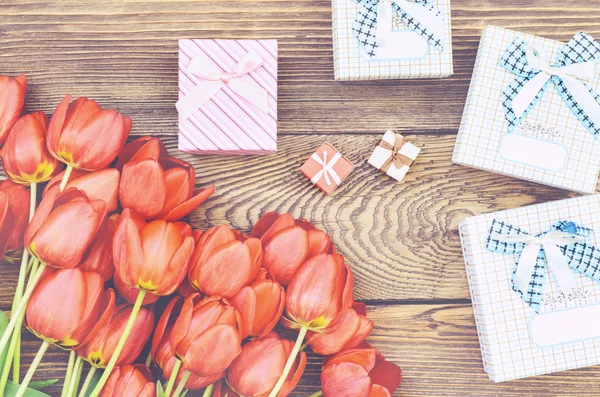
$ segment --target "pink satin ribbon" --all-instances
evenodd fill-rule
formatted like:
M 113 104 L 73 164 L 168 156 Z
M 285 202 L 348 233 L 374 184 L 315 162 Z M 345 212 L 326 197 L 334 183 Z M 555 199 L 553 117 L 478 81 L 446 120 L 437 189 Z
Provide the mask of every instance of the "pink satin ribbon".
M 268 92 L 247 74 L 262 66 L 263 60 L 256 52 L 251 51 L 241 59 L 232 72 L 224 72 L 219 68 L 207 57 L 203 54 L 195 55 L 186 69 L 189 72 L 202 79 L 198 84 L 176 103 L 177 108 L 181 118 L 187 119 L 204 104 L 220 91 L 225 84 L 235 93 L 242 98 L 246 100 L 266 114 L 268 114 Z

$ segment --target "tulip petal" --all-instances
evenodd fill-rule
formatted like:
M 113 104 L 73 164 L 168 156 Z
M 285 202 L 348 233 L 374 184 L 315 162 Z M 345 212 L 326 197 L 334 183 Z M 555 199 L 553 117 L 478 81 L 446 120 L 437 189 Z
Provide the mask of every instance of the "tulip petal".
M 46 140 L 47 148 L 53 157 L 60 161 L 63 161 L 55 149 L 57 148 L 60 140 L 60 136 L 65 120 L 72 96 L 67 94 L 61 101 L 54 112 L 49 123 L 46 135 Z
M 192 236 L 187 236 L 179 248 L 173 256 L 169 264 L 168 275 L 161 283 L 160 289 L 156 293 L 161 296 L 173 294 L 180 286 L 186 277 L 191 257 L 194 251 L 194 240 Z
M 351 362 L 361 366 L 369 373 L 376 365 L 378 352 L 374 349 L 368 346 L 367 347 L 344 351 L 328 358 L 324 365 L 326 366 L 333 365 L 345 362 Z
M 9 238 L 15 226 L 15 218 L 14 214 L 9 205 L 9 197 L 7 193 L 0 191 L 0 259 L 4 255 L 6 248 L 8 244 Z
M 117 199 L 120 177 L 120 172 L 113 168 L 107 168 L 105 169 L 83 174 L 76 178 L 70 178 L 66 188 L 74 187 L 85 192 L 90 200 L 103 200 L 107 206 L 107 212 L 112 212 L 116 210 L 117 206 Z
M 261 237 L 261 241 L 266 242 L 273 237 L 274 234 L 284 229 L 295 226 L 296 221 L 292 215 L 288 213 L 284 213 L 278 217 L 272 225 Z
M 170 301 L 164 310 L 159 320 L 156 325 L 151 345 L 151 354 L 153 358 L 155 357 L 157 348 L 163 337 L 165 333 L 167 326 L 171 320 L 171 316 L 177 307 L 182 301 L 181 297 L 177 296 L 170 300 Z
M 189 349 L 186 350 L 183 359 L 183 367 L 187 370 L 199 376 L 209 376 L 224 371 L 241 352 L 241 339 L 237 329 L 232 326 L 225 324 L 217 324 L 207 329 L 206 331 L 195 337 Z
M 281 317 L 285 306 L 285 292 L 282 286 L 275 281 L 268 280 L 253 286 L 256 296 L 256 304 L 258 308 L 254 317 L 254 327 L 253 332 L 255 337 L 262 338 L 272 331 Z
M 385 388 L 379 385 L 375 384 L 374 384 L 368 397 L 391 397 L 391 395 L 389 391 Z
M 371 380 L 367 371 L 359 365 L 349 362 L 344 362 L 337 364 L 324 366 L 321 376 L 322 390 L 324 397 L 338 397 L 342 396 L 363 397 L 368 397 L 372 386 Z
M 218 295 L 227 298 L 231 298 L 242 288 L 253 280 L 259 269 L 253 256 L 253 247 L 261 243 L 256 239 L 250 239 L 243 243 L 236 241 L 231 241 L 221 246 L 203 263 L 198 277 L 194 277 L 197 273 L 193 275 L 191 279 L 195 286 L 207 295 Z
M 305 230 L 296 226 L 292 226 L 281 230 L 274 234 L 270 239 L 262 238 L 264 245 L 264 266 L 274 277 L 279 282 L 283 285 L 287 286 L 301 265 L 306 261 L 308 252 L 308 237 Z M 284 214 L 277 222 L 286 216 L 288 214 Z
M 175 352 L 179 354 L 180 343 L 187 335 L 192 321 L 192 317 L 194 309 L 195 302 L 200 298 L 200 294 L 194 294 L 185 299 L 181 308 L 181 310 L 174 324 L 173 329 L 171 333 L 171 344 Z M 183 346 L 183 348 L 187 348 L 187 346 Z
M 389 361 L 386 361 L 380 353 L 377 358 L 377 361 L 374 367 L 370 372 L 370 376 L 372 380 L 373 384 L 380 385 L 386 389 L 392 394 L 396 391 L 400 384 L 402 379 L 402 372 L 399 366 Z
M 207 188 L 200 191 L 195 196 L 172 209 L 165 215 L 163 219 L 170 221 L 176 221 L 187 215 L 196 208 L 202 204 L 215 193 L 216 189 L 216 185 L 212 185 Z
M 119 199 L 123 207 L 134 209 L 146 219 L 152 219 L 159 214 L 163 207 L 166 196 L 166 187 L 164 171 L 156 161 L 151 159 L 141 159 L 143 160 L 129 162 L 123 167 L 119 192 Z
M 168 155 L 167 149 L 161 139 L 151 136 L 144 136 L 125 145 L 119 155 L 115 168 L 121 171 L 126 162 L 129 162 L 136 154 L 139 159 L 144 158 L 153 159 L 158 161 L 160 157 L 163 157 Z
M 28 249 L 30 249 L 30 245 L 34 236 L 37 232 L 42 224 L 46 219 L 52 210 L 56 199 L 59 193 L 58 187 L 55 189 L 51 189 L 46 196 L 42 199 L 35 212 L 33 217 L 26 230 L 25 235 L 25 243 Z
M 276 212 L 269 212 L 260 217 L 254 226 L 250 235 L 250 237 L 257 238 L 261 238 L 281 215 Z
M 307 231 L 308 241 L 308 258 L 315 256 L 322 253 L 332 253 L 332 245 L 330 236 L 324 232 L 320 230 L 315 229 Z
M 126 218 L 120 222 L 115 233 L 113 244 L 113 258 L 115 265 L 115 270 L 120 280 L 130 287 L 137 287 L 139 276 L 139 271 L 144 261 L 144 252 L 142 246 L 141 238 L 135 222 L 131 218 Z
M 231 300 L 231 304 L 240 312 L 241 317 L 240 330 L 239 330 L 242 340 L 252 334 L 252 327 L 255 321 L 256 306 L 257 302 L 256 294 L 253 288 L 249 286 L 246 286 L 239 291 Z
M 104 287 L 104 280 L 98 273 L 92 272 L 83 272 L 83 277 L 87 288 L 85 298 L 85 310 L 82 315 L 81 320 L 76 329 L 66 340 L 59 342 L 59 345 L 63 347 L 73 347 L 79 345 L 89 334 L 94 325 L 96 324 L 101 313 L 101 309 L 103 304 L 103 298 L 105 294 Z
M 37 257 L 45 263 L 51 266 L 66 268 L 72 268 L 79 264 L 84 254 L 90 246 L 99 227 L 101 218 L 94 207 L 87 202 L 75 201 L 58 206 L 44 221 L 31 243 Z

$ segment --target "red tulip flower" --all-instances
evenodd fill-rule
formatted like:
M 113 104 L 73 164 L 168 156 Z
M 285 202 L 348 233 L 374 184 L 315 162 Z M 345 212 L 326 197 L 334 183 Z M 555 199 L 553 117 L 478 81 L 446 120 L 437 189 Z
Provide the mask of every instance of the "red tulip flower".
M 122 175 L 119 193 L 119 199 L 124 207 L 134 209 L 146 219 L 163 219 L 167 221 L 175 221 L 179 220 L 207 200 L 215 191 L 215 186 L 213 185 L 195 194 L 195 172 L 193 167 L 187 162 L 168 156 L 162 142 L 158 138 L 144 137 L 127 144 L 118 160 L 117 167 L 122 167 Z
M 402 377 L 402 370 L 395 364 L 388 361 L 376 350 L 367 345 L 360 348 L 344 351 L 326 360 L 321 376 L 323 397 L 351 396 L 356 397 L 391 397 L 400 385 Z
M 110 359 L 123 332 L 133 309 L 133 306 L 125 304 L 119 306 L 108 314 L 96 324 L 82 344 L 77 349 L 78 355 L 98 368 L 105 368 Z M 131 332 L 136 337 L 129 340 L 120 354 L 116 363 L 117 366 L 132 364 L 139 356 L 150 337 L 154 327 L 154 315 L 152 310 L 147 308 L 141 308 L 139 314 L 137 315 Z
M 218 295 L 227 298 L 231 298 L 245 286 L 250 284 L 256 276 L 262 263 L 262 251 L 260 241 L 255 238 L 247 238 L 223 225 L 206 231 L 199 239 L 188 273 L 188 278 L 194 287 L 208 296 Z
M 108 213 L 115 211 L 117 208 L 117 196 L 120 178 L 120 173 L 117 169 L 111 168 L 107 168 L 97 171 L 89 172 L 81 170 L 74 170 L 70 175 L 67 183 L 65 189 L 74 188 L 81 190 L 86 193 L 90 200 L 103 200 L 106 204 Z M 59 187 L 60 183 L 64 176 L 64 171 L 56 176 L 49 182 L 44 190 L 44 196 L 50 190 Z
M 235 308 L 229 305 L 227 301 L 216 297 L 210 297 L 198 302 L 199 295 L 192 295 L 186 299 L 179 315 L 173 326 L 171 337 L 171 344 L 174 349 L 176 357 L 182 361 L 184 369 L 200 377 L 208 377 L 222 373 L 241 352 L 241 337 L 239 331 L 239 314 Z
M 343 350 L 353 349 L 363 343 L 373 329 L 374 323 L 366 318 L 366 306 L 362 303 L 354 303 L 352 307 L 346 314 L 341 321 L 324 331 L 319 333 L 310 333 L 307 340 L 313 351 L 320 355 L 327 356 L 335 354 Z
M 115 368 L 101 392 L 99 397 L 156 397 L 156 386 L 153 382 L 151 373 L 149 369 L 142 365 L 127 365 Z
M 48 125 L 47 119 L 43 112 L 37 112 L 35 113 L 26 115 L 20 118 L 10 131 L 6 138 L 5 143 L 0 152 L 2 159 L 4 168 L 8 176 L 17 183 L 27 185 L 34 183 L 41 183 L 49 180 L 63 168 L 64 165 L 51 156 L 46 146 L 45 137 Z
M 243 396 L 248 397 L 266 397 L 273 389 L 281 374 L 294 345 L 291 341 L 279 338 L 278 334 L 272 333 L 265 338 L 250 342 L 243 347 L 240 355 L 233 361 L 226 374 L 226 381 L 235 393 L 229 397 Z M 276 397 L 285 397 L 289 395 L 298 383 L 304 371 L 306 364 L 306 353 L 302 352 L 297 358 L 283 386 Z
M 333 254 L 321 254 L 311 259 L 300 268 L 292 280 L 287 289 L 286 317 L 290 320 L 292 329 L 302 327 L 312 331 L 320 332 L 332 326 L 342 319 L 346 314 L 353 301 L 353 277 L 350 268 L 344 264 L 344 259 L 341 255 Z
M 122 115 L 114 110 L 104 110 L 94 101 L 83 97 L 71 102 L 71 96 L 67 95 L 58 106 L 53 115 L 48 128 L 47 139 L 47 146 L 50 153 L 57 159 L 71 168 L 93 171 L 105 168 L 116 158 L 123 146 L 128 136 L 132 126 L 131 119 Z
M 78 267 L 83 271 L 94 271 L 100 274 L 106 282 L 113 277 L 114 271 L 114 266 L 112 254 L 112 248 L 114 236 L 117 225 L 117 219 L 112 218 L 105 218 L 101 225 L 91 246 Z
M 185 278 L 187 270 L 194 248 L 194 244 L 191 227 L 183 222 L 168 222 L 160 220 L 141 225 L 131 217 L 125 217 L 121 215 L 113 243 L 113 257 L 117 275 L 127 286 L 145 290 L 159 296 L 169 295 L 175 292 Z
M 22 249 L 25 231 L 28 221 L 30 194 L 29 190 L 23 186 L 14 183 L 10 180 L 5 180 L 0 183 L 0 259 L 7 252 L 14 252 Z
M 52 267 L 65 268 L 72 268 L 78 265 L 96 237 L 98 231 L 106 215 L 106 203 L 102 200 L 90 201 L 84 192 L 76 189 L 70 189 L 58 194 L 58 189 L 51 189 L 42 200 L 25 233 L 25 243 L 28 250 L 43 263 Z
M 335 248 L 330 238 L 325 232 L 318 230 L 310 223 L 303 219 L 296 219 L 290 214 L 279 214 L 275 212 L 270 212 L 261 217 L 253 229 L 250 237 L 260 238 L 264 251 L 264 260 L 263 265 L 283 286 L 287 286 L 301 265 L 311 258 L 322 253 L 335 253 Z
M 261 273 L 259 277 L 250 285 L 245 287 L 237 294 L 232 298 L 231 303 L 240 313 L 242 320 L 241 333 L 242 337 L 262 338 L 271 332 L 278 322 L 283 312 L 285 305 L 285 292 L 282 286 L 278 282 L 273 280 L 265 273 Z
M 169 303 L 165 309 L 155 328 L 151 349 L 151 356 L 154 362 L 162 371 L 165 378 L 170 379 L 173 371 L 178 360 L 175 355 L 175 353 L 171 343 L 175 318 L 180 313 L 183 300 L 181 297 L 175 297 Z M 191 373 L 185 385 L 185 389 L 196 390 L 204 388 L 224 377 L 224 371 L 219 373 L 205 377 L 201 377 Z M 178 372 L 175 384 L 180 384 L 184 373 Z
M 11 78 L 6 76 L 0 76 L 0 146 L 3 144 L 10 131 L 20 116 L 24 105 L 25 95 L 27 87 L 27 79 L 25 75 L 21 75 L 15 78 Z
M 35 289 L 27 307 L 26 314 L 27 327 L 38 337 L 49 343 L 53 343 L 64 348 L 73 348 L 78 346 L 88 335 L 90 331 L 98 321 L 102 313 L 114 298 L 113 290 L 104 291 L 104 281 L 100 275 L 94 272 L 83 272 L 76 268 L 74 269 L 47 270 L 43 277 Z

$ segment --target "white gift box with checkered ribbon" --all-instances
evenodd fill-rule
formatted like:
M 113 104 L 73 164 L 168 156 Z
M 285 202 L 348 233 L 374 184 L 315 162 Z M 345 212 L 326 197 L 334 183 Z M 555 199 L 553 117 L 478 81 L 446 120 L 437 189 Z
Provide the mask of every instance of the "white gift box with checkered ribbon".
M 488 26 L 483 32 L 472 79 L 453 155 L 453 162 L 459 164 L 582 193 L 594 193 L 600 170 L 600 141 L 597 128 L 573 102 L 572 92 L 553 76 L 549 79 L 528 107 L 520 103 L 518 117 L 511 107 L 524 85 L 518 82 L 517 72 L 522 71 L 521 66 L 532 67 L 526 64 L 520 65 L 510 50 L 520 49 L 523 56 L 525 48 L 533 53 L 540 51 L 550 64 L 549 74 L 562 72 L 554 66 L 564 58 L 577 65 L 590 50 L 598 53 L 598 45 L 590 36 L 580 33 L 567 43 L 542 38 L 492 26 Z M 592 90 L 591 103 L 595 106 L 593 94 L 600 92 L 600 66 L 594 71 L 596 62 L 587 62 L 590 74 L 583 77 L 567 78 Z M 521 57 L 521 62 L 537 61 L 531 53 Z
M 600 282 L 596 281 L 599 270 L 600 222 L 600 194 L 523 207 L 471 217 L 460 222 L 459 229 L 466 269 L 485 370 L 491 379 L 498 382 L 600 364 Z M 536 268 L 535 281 L 532 274 L 531 282 L 536 282 L 540 296 L 535 305 L 514 289 L 516 266 L 521 266 L 519 253 L 503 252 L 490 242 L 503 225 L 502 234 L 517 235 L 525 231 L 533 236 L 541 235 L 556 228 L 556 224 L 577 224 L 585 233 L 584 245 L 568 245 L 565 252 L 567 256 L 582 248 L 583 255 L 575 255 L 575 260 L 569 263 L 569 273 L 574 279 L 575 288 L 566 293 L 559 283 L 552 267 L 547 267 L 542 270 Z
M 403 0 L 396 2 L 392 0 L 332 0 L 333 38 L 335 79 L 343 81 L 354 80 L 389 79 L 434 78 L 446 77 L 453 74 L 451 31 L 451 13 L 450 0 Z M 417 19 L 403 12 L 399 5 L 403 3 L 416 8 L 417 12 L 423 14 L 422 18 L 425 23 L 419 24 Z M 379 8 L 384 3 L 388 3 L 390 8 L 385 13 Z M 376 42 L 376 36 L 382 36 Z

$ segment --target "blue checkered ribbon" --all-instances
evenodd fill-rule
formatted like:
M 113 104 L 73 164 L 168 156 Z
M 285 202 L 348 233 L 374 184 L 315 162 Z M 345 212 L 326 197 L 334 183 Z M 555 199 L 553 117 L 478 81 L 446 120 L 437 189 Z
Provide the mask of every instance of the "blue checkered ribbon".
M 518 38 L 508 47 L 500 60 L 500 66 L 517 75 L 514 81 L 505 88 L 502 94 L 502 103 L 508 124 L 508 132 L 511 132 L 522 122 L 529 112 L 539 101 L 550 82 L 554 83 L 555 87 L 564 101 L 589 132 L 597 139 L 600 135 L 600 96 L 584 82 L 595 77 L 600 56 L 600 44 L 594 40 L 591 36 L 584 33 L 577 33 L 563 48 L 558 55 L 554 64 L 550 64 L 543 48 L 531 45 Z
M 563 236 L 565 243 L 559 246 L 555 245 L 553 247 L 559 250 L 567 265 L 571 269 L 595 280 L 600 282 L 600 250 L 594 246 L 587 244 L 584 240 L 593 233 L 593 230 L 570 221 L 560 221 L 553 225 L 552 230 L 533 236 L 529 235 L 526 231 L 503 221 L 493 220 L 486 244 L 487 249 L 494 252 L 511 255 L 518 254 L 519 259 L 512 273 L 511 286 L 535 312 L 539 312 L 541 305 L 544 284 L 546 276 L 546 270 L 548 266 L 547 250 L 551 245 L 543 245 L 537 251 L 537 257 L 533 258 L 533 266 L 527 271 L 526 288 L 519 287 L 516 279 L 522 265 L 525 253 L 535 242 L 528 244 L 517 240 L 526 241 L 529 237 L 533 240 L 540 239 L 557 233 Z M 554 276 L 559 281 L 556 269 L 551 266 Z M 574 275 L 569 271 L 570 275 L 562 275 L 569 277 Z M 570 242 L 568 236 L 573 236 Z
M 379 47 L 381 38 L 377 34 L 381 11 L 386 3 L 390 3 L 393 12 L 406 24 L 409 29 L 418 33 L 428 41 L 438 51 L 443 51 L 442 37 L 440 33 L 441 29 L 437 28 L 443 23 L 441 12 L 435 7 L 433 0 L 355 0 L 359 3 L 360 7 L 353 25 L 353 30 L 360 43 L 366 50 L 367 54 L 372 58 L 375 54 L 375 49 Z M 391 29 L 391 19 L 389 22 L 390 26 L 385 28 Z M 419 19 L 421 15 L 427 17 Z

